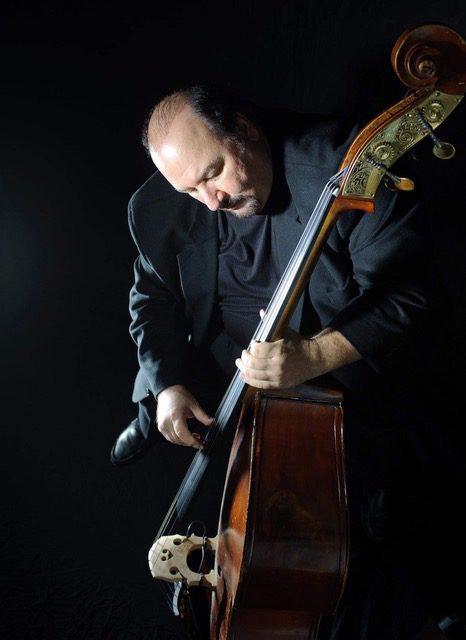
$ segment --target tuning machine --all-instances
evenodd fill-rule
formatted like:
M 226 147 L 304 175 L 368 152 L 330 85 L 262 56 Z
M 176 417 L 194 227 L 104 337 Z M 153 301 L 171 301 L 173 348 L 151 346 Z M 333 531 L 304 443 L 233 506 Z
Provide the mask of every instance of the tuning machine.
M 438 158 L 444 160 L 450 159 L 455 155 L 456 151 L 455 147 L 451 144 L 441 140 L 434 134 L 433 129 L 422 113 L 420 109 L 415 109 L 416 115 L 420 124 L 426 131 L 434 144 L 432 152 Z
M 408 178 L 395 175 L 382 163 L 371 156 L 367 155 L 366 157 L 368 162 L 384 174 L 384 183 L 390 190 L 397 191 L 395 190 L 404 191 L 410 191 L 414 190 L 415 186 L 414 182 Z

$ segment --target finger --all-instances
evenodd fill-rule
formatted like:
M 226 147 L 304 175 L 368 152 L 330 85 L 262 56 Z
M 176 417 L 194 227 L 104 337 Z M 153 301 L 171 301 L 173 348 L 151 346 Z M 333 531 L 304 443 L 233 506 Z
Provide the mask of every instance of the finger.
M 202 445 L 199 440 L 192 434 L 187 425 L 184 419 L 180 418 L 175 418 L 173 421 L 173 432 L 176 438 L 180 439 L 180 444 L 183 444 L 185 446 L 189 446 L 200 449 Z
M 191 440 L 190 436 L 191 432 L 190 432 L 184 417 L 173 412 L 161 420 L 157 422 L 158 429 L 165 439 L 174 444 L 185 446 L 192 446 L 186 442 L 186 435 L 188 435 L 188 440 Z
M 280 339 L 273 342 L 264 342 L 252 341 L 250 349 L 250 353 L 255 356 L 263 358 L 269 358 L 282 353 L 284 346 L 284 339 Z
M 158 429 L 162 436 L 168 441 L 174 444 L 185 446 L 185 444 L 177 435 L 174 430 L 171 422 L 164 422 L 159 424 L 158 425 Z
M 274 389 L 278 388 L 278 382 L 271 380 L 265 380 L 261 378 L 249 377 L 242 373 L 240 376 L 242 380 L 252 387 L 260 389 Z
M 240 359 L 244 366 L 249 367 L 266 368 L 272 356 L 266 355 L 260 355 L 258 350 L 256 348 L 256 352 L 254 353 L 244 350 L 242 351 Z
M 195 418 L 205 426 L 211 426 L 214 421 L 214 418 L 205 412 L 201 407 L 201 406 L 196 403 L 191 406 L 191 410 L 194 418 Z
M 252 384 L 252 380 L 256 381 L 259 380 L 263 382 L 272 383 L 276 384 L 278 382 L 279 370 L 275 370 L 270 368 L 266 368 L 262 369 L 245 366 L 245 364 L 241 360 L 237 361 L 237 365 L 240 370 L 240 378 L 245 381 L 249 384 Z
M 247 351 L 243 351 L 239 361 L 245 368 L 260 371 L 271 369 L 277 369 L 281 367 L 284 360 L 284 356 L 283 352 L 275 353 L 272 350 L 263 357 L 261 355 L 253 354 Z
M 264 372 L 270 369 L 271 365 L 271 359 L 261 359 L 252 357 L 248 355 L 248 357 L 243 357 L 235 361 L 236 366 L 243 372 L 249 375 L 254 371 L 259 373 Z

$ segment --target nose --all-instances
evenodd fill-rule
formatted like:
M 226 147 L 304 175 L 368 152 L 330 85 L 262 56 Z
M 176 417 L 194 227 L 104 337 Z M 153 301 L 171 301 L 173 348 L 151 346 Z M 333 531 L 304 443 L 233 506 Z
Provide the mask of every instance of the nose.
M 201 196 L 204 203 L 211 211 L 216 211 L 220 206 L 224 199 L 226 194 L 218 189 L 210 188 L 206 186 L 201 187 L 197 187 L 201 189 Z

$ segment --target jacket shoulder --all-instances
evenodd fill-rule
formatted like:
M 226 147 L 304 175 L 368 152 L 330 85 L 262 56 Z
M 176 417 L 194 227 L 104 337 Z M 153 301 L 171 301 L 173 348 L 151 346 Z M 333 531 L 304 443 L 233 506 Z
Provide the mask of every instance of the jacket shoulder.
M 285 163 L 303 164 L 333 171 L 343 157 L 347 149 L 355 137 L 360 127 L 354 118 L 324 114 L 311 114 L 280 108 L 267 108 L 258 111 L 258 117 L 272 145 L 277 151 L 282 153 Z
M 285 148 L 285 161 L 304 164 L 333 172 L 337 170 L 347 150 L 356 136 L 359 129 L 359 125 L 350 120 L 331 116 L 313 116 L 303 123 L 302 128 L 296 129 L 288 139 Z
M 159 171 L 157 170 L 134 192 L 129 201 L 129 206 L 134 210 L 138 211 L 147 207 L 151 207 L 158 202 L 162 202 L 173 197 L 173 189 Z
M 134 193 L 130 200 L 128 208 L 128 223 L 132 237 L 140 254 L 165 281 L 174 280 L 177 269 L 177 257 L 184 252 L 187 247 L 207 240 L 216 239 L 217 227 L 216 219 L 204 205 L 186 194 L 177 192 L 163 176 L 157 171 Z

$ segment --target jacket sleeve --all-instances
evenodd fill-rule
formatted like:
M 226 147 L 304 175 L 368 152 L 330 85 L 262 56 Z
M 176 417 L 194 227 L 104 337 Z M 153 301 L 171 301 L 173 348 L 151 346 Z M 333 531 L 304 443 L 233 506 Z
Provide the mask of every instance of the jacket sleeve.
M 346 221 L 338 228 L 346 242 L 352 265 L 352 284 L 355 295 L 331 320 L 330 325 L 341 332 L 359 352 L 367 363 L 378 373 L 401 362 L 408 362 L 424 328 L 428 307 L 427 283 L 428 279 L 429 247 L 426 234 L 426 221 L 422 220 L 420 205 L 407 194 L 391 194 L 387 193 L 377 200 L 375 214 L 346 213 L 345 216 L 356 216 L 356 224 Z
M 164 388 L 177 384 L 187 384 L 186 376 L 191 369 L 189 365 L 191 349 L 190 342 L 190 326 L 185 313 L 185 304 L 178 281 L 179 277 L 173 238 L 164 234 L 164 226 L 160 214 L 169 208 L 169 204 L 164 202 L 163 187 L 155 180 L 158 176 L 154 175 L 131 199 L 128 206 L 128 223 L 130 232 L 139 254 L 134 263 L 134 283 L 131 289 L 129 299 L 129 309 L 131 318 L 130 334 L 137 345 L 138 362 L 152 392 L 155 398 Z
M 165 285 L 143 256 L 139 255 L 134 264 L 135 281 L 130 293 L 130 312 L 131 318 L 130 333 L 138 348 L 138 361 L 150 385 L 151 390 L 155 397 L 166 387 L 177 384 L 187 384 L 186 376 L 189 369 L 189 334 L 181 304 Z

